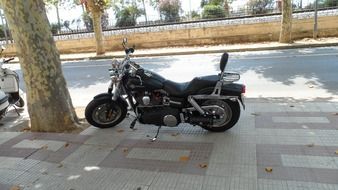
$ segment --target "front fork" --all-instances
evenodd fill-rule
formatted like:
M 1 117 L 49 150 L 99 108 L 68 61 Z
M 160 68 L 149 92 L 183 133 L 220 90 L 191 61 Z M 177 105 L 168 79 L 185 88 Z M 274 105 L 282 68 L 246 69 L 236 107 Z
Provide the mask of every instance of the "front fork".
M 120 90 L 121 92 L 120 87 L 120 82 L 117 82 L 117 84 L 112 81 L 111 81 L 108 88 L 108 94 L 112 94 L 113 96 L 112 95 L 112 100 L 116 101 L 120 96 L 121 95 Z

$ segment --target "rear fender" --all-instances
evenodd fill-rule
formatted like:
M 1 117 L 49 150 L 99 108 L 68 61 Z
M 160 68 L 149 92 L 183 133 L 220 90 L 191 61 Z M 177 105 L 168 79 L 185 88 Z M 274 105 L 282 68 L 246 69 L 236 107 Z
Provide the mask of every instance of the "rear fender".
M 111 93 L 102 93 L 97 95 L 92 99 L 99 99 L 103 98 L 112 100 L 113 98 L 113 94 Z M 124 98 L 120 97 L 118 97 L 117 101 L 121 102 L 124 106 L 128 107 L 128 103 L 127 102 Z
M 237 96 L 239 100 L 243 107 L 244 110 L 245 108 L 245 107 L 243 95 L 245 89 L 245 85 L 234 83 L 230 83 L 232 84 L 227 84 L 222 86 L 221 95 L 230 96 Z M 204 89 L 203 89 L 199 91 L 199 94 L 211 94 L 213 91 L 215 87 L 209 87 Z

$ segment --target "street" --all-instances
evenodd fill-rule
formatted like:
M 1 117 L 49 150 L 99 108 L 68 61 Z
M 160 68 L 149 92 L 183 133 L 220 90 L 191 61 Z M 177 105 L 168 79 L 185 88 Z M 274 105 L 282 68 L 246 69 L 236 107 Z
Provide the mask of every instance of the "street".
M 246 84 L 247 88 L 246 96 L 249 98 L 269 97 L 282 97 L 298 99 L 314 100 L 318 98 L 324 98 L 330 100 L 338 100 L 338 79 L 337 75 L 338 69 L 338 47 L 327 47 L 325 48 L 293 49 L 287 50 L 262 51 L 230 53 L 230 58 L 226 70 L 229 71 L 239 72 L 242 76 L 240 82 Z M 205 54 L 203 55 L 192 55 L 138 58 L 132 59 L 137 63 L 144 67 L 160 74 L 170 80 L 181 82 L 189 81 L 196 76 L 218 74 L 219 70 L 219 61 L 222 54 Z M 109 75 L 108 70 L 111 60 L 99 60 L 97 61 L 87 61 L 67 62 L 63 63 L 63 69 L 73 101 L 75 106 L 85 106 L 95 95 L 106 91 L 109 83 Z M 14 68 L 21 75 L 18 64 L 8 66 Z M 24 83 L 21 79 L 21 87 L 24 91 Z

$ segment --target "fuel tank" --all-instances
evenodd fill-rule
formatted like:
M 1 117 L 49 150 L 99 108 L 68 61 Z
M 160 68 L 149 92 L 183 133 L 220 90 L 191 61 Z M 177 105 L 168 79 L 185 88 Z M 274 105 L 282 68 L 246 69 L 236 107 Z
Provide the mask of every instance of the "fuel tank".
M 126 85 L 128 89 L 133 90 L 145 90 L 150 91 L 158 89 L 163 89 L 163 85 L 166 80 L 166 79 L 159 75 L 153 72 L 146 70 L 141 69 L 135 74 L 141 77 L 130 77 L 127 79 L 127 83 Z

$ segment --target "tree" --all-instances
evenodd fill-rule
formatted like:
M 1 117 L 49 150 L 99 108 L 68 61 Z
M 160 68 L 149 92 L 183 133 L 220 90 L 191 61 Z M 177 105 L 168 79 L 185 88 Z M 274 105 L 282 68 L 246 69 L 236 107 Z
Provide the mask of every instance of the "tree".
M 203 7 L 202 18 L 205 19 L 222 18 L 226 16 L 226 14 L 222 6 L 218 5 L 214 5 L 210 4 L 212 5 L 206 5 Z
M 274 1 L 275 0 L 249 0 L 247 4 L 248 10 L 249 8 L 249 13 L 253 14 L 251 15 L 261 14 L 265 14 L 272 10 L 273 9 Z
M 318 0 L 318 8 L 334 7 L 338 6 L 338 0 Z M 305 5 L 305 9 L 314 9 L 315 6 L 314 3 L 311 3 L 306 6 Z
M 122 7 L 118 7 L 118 6 L 115 7 L 116 15 L 115 15 L 117 20 L 116 22 L 116 26 L 119 27 L 135 26 L 136 24 L 136 19 L 144 13 L 143 10 L 139 9 L 136 4 L 135 1 L 134 3 L 127 5 L 122 5 Z
M 281 27 L 279 41 L 281 43 L 292 43 L 292 35 L 291 37 L 292 31 L 292 4 L 291 0 L 282 0 L 282 14 Z
M 145 22 L 147 25 L 148 21 L 147 14 L 145 3 L 145 0 L 138 0 L 142 2 L 143 8 L 145 18 Z
M 4 10 L 14 40 L 27 89 L 28 111 L 30 117 L 31 127 L 32 131 L 53 132 L 61 132 L 75 129 L 78 125 L 78 119 L 74 109 L 72 103 L 61 68 L 60 57 L 51 33 L 47 17 L 43 0 L 22 0 L 18 1 L 8 0 L 0 0 L 0 4 Z
M 93 21 L 93 26 L 95 35 L 96 45 L 96 53 L 97 55 L 101 55 L 105 53 L 105 51 L 103 41 L 102 29 L 101 18 L 104 11 L 104 10 L 110 6 L 110 1 L 108 0 L 82 0 L 81 3 L 84 3 L 86 7 L 86 10 L 91 14 Z
M 56 10 L 57 21 L 58 27 L 58 32 L 62 31 L 61 30 L 61 24 L 59 10 L 59 6 L 60 0 L 45 0 L 45 2 L 46 4 L 54 6 Z
M 160 14 L 161 19 L 163 16 L 164 18 L 164 20 L 168 22 L 174 22 L 179 21 L 179 14 L 181 10 L 181 4 L 180 0 L 154 0 L 152 3 L 154 7 L 158 9 Z
M 233 2 L 231 1 L 233 0 L 202 0 L 201 3 L 201 7 L 203 8 L 202 17 L 203 18 L 221 18 L 230 16 L 230 8 L 229 3 Z

